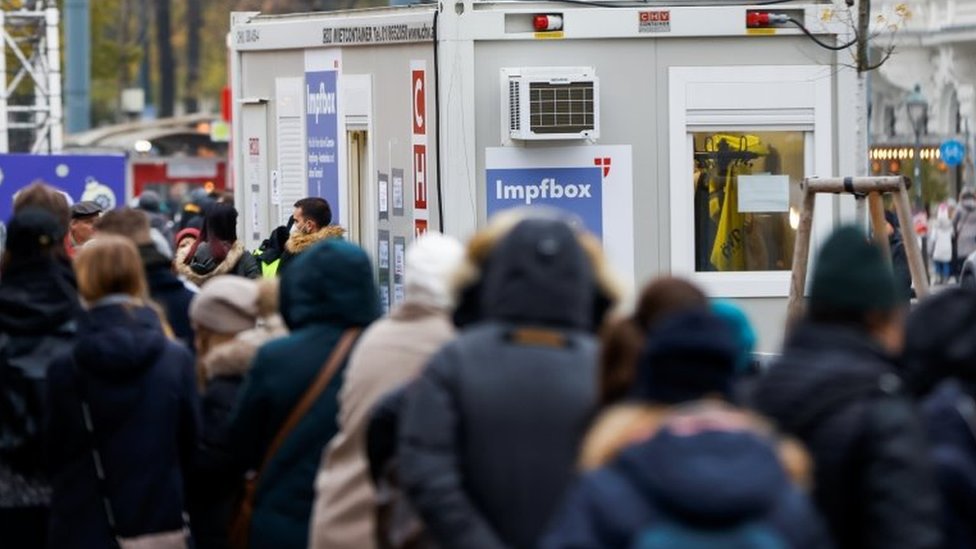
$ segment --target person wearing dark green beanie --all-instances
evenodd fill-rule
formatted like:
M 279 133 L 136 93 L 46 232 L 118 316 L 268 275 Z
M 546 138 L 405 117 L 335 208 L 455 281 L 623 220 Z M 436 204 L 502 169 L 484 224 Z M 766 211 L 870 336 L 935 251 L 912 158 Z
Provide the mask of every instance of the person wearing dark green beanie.
M 938 489 L 931 470 L 920 420 L 898 374 L 894 359 L 904 343 L 905 302 L 882 250 L 869 241 L 861 230 L 852 227 L 836 230 L 821 249 L 813 273 L 806 318 L 791 331 L 781 356 L 759 382 L 753 397 L 755 407 L 775 421 L 782 430 L 797 437 L 807 446 L 814 460 L 815 480 L 814 497 L 839 549 L 930 548 L 940 547 L 941 533 Z

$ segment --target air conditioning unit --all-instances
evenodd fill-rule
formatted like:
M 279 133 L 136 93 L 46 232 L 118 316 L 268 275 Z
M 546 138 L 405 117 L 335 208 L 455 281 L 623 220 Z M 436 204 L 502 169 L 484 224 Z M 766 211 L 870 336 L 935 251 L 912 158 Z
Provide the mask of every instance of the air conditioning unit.
M 599 82 L 592 67 L 527 67 L 502 69 L 502 85 L 503 141 L 514 140 L 564 140 L 595 139 L 599 137 Z

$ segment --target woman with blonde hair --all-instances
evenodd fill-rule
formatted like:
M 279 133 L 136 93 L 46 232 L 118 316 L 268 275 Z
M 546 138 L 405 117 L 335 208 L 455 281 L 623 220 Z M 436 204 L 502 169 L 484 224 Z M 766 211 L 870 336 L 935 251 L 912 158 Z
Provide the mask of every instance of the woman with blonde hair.
M 187 348 L 167 338 L 159 313 L 149 305 L 142 264 L 134 244 L 122 236 L 104 235 L 81 250 L 75 262 L 79 293 L 87 310 L 80 323 L 78 339 L 71 353 L 51 365 L 48 388 L 47 453 L 53 493 L 48 547 L 109 547 L 137 540 L 171 544 L 166 547 L 188 544 L 184 516 L 184 474 L 193 459 L 199 420 L 199 408 L 195 391 L 193 359 Z

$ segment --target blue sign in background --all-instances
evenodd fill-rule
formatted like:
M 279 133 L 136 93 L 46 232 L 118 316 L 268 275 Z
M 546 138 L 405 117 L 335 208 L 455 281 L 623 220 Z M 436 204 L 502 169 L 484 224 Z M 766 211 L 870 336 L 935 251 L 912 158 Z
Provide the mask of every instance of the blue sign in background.
M 7 222 L 12 214 L 13 197 L 21 189 L 36 181 L 42 181 L 68 194 L 71 204 L 84 200 L 94 200 L 107 209 L 123 206 L 126 199 L 126 161 L 124 156 L 0 154 L 0 221 Z
M 948 140 L 940 145 L 940 153 L 942 161 L 949 167 L 954 167 L 959 165 L 965 160 L 966 152 L 966 148 L 964 144 L 956 140 Z
M 532 205 L 543 205 L 557 208 L 573 213 L 581 219 L 586 229 L 602 239 L 603 231 L 602 202 L 603 204 L 601 167 L 587 167 L 565 168 L 554 168 L 487 169 L 486 174 L 487 213 L 489 217 L 495 213 L 509 208 Z
M 338 222 L 339 214 L 339 165 L 337 100 L 337 70 L 305 72 L 306 94 L 307 178 L 309 196 L 319 196 L 328 201 L 333 213 L 333 223 Z

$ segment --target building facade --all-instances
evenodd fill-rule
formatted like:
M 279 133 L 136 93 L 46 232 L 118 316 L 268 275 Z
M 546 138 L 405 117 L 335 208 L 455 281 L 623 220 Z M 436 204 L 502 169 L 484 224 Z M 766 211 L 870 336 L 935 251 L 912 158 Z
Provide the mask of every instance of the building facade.
M 927 104 L 927 115 L 919 121 L 923 187 L 931 202 L 943 196 L 955 197 L 963 186 L 972 186 L 976 181 L 973 163 L 974 137 L 976 130 L 976 0 L 919 0 L 904 2 L 887 0 L 875 4 L 874 34 L 875 58 L 880 60 L 892 48 L 891 55 L 878 70 L 871 72 L 869 99 L 870 125 L 870 172 L 874 174 L 913 174 L 915 131 L 906 102 L 917 84 Z M 948 140 L 956 140 L 966 145 L 966 158 L 959 167 L 948 167 L 938 148 Z M 907 6 L 911 15 L 897 30 L 890 27 L 899 6 Z

